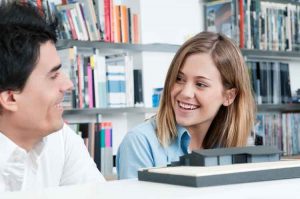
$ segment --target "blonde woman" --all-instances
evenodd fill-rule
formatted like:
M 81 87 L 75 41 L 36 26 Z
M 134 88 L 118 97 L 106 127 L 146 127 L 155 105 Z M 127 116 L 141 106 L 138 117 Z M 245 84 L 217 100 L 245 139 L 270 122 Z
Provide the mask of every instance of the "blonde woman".
M 176 54 L 172 62 L 168 71 L 158 112 L 156 116 L 141 124 L 129 131 L 120 145 L 117 156 L 117 170 L 119 179 L 129 178 L 133 178 L 137 177 L 137 170 L 140 168 L 164 166 L 174 161 L 178 161 L 180 156 L 188 153 L 193 150 L 221 147 L 236 147 L 245 146 L 253 126 L 255 111 L 255 105 L 247 69 L 240 51 L 238 47 L 229 39 L 225 36 L 221 34 L 209 32 L 203 32 L 196 35 L 184 43 Z

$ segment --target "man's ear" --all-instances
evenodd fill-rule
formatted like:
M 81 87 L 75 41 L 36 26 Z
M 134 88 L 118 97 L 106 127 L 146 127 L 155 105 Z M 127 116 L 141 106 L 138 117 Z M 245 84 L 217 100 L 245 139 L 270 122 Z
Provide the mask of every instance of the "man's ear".
M 15 96 L 16 92 L 14 91 L 3 91 L 1 92 L 0 93 L 0 104 L 3 109 L 5 109 L 9 111 L 16 111 L 17 109 L 17 104 L 15 98 Z
M 232 88 L 225 91 L 225 100 L 223 104 L 224 106 L 228 106 L 233 103 L 237 94 L 237 90 L 236 88 Z

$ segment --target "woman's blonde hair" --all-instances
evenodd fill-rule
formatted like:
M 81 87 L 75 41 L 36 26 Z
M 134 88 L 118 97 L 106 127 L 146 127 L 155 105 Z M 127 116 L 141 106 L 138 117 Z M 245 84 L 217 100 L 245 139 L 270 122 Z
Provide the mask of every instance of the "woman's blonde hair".
M 202 53 L 209 53 L 213 61 L 220 73 L 222 82 L 225 89 L 236 88 L 236 97 L 232 104 L 228 106 L 221 106 L 206 135 L 202 144 L 203 148 L 222 147 L 234 147 L 245 146 L 254 123 L 255 111 L 255 105 L 247 67 L 239 48 L 228 38 L 222 34 L 209 32 L 201 32 L 184 43 L 177 52 L 170 65 L 166 78 L 160 104 L 156 118 L 157 127 L 156 131 L 158 139 L 163 146 L 167 146 L 171 141 L 177 137 L 176 121 L 171 102 L 171 91 L 177 77 L 179 71 L 187 57 L 193 54 Z

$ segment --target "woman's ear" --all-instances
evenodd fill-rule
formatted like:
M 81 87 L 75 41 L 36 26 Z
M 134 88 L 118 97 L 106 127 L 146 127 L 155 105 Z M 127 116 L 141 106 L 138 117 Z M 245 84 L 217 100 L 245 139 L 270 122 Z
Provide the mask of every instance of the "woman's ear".
M 228 106 L 232 104 L 234 101 L 237 94 L 237 90 L 236 88 L 232 88 L 225 91 L 225 99 L 223 104 L 224 106 Z
M 10 111 L 16 111 L 17 109 L 17 104 L 15 99 L 15 95 L 17 93 L 14 91 L 3 91 L 1 92 L 0 93 L 0 104 L 3 110 L 4 109 Z

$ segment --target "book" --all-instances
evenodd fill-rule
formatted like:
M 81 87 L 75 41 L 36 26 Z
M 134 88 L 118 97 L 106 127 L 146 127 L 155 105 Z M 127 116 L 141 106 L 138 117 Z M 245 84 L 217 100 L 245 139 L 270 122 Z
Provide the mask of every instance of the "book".
M 222 185 L 242 183 L 274 180 L 294 178 L 300 178 L 300 160 L 290 160 L 288 161 L 266 162 L 256 163 L 238 164 L 218 166 L 200 167 L 202 166 L 189 166 L 167 167 L 156 168 L 142 169 L 138 171 L 138 179 L 141 181 L 146 181 L 164 183 L 179 185 L 189 186 L 194 187 L 201 187 Z
M 114 33 L 114 39 L 113 41 L 117 43 L 118 43 L 122 42 L 121 25 L 121 5 L 113 5 L 113 12 L 114 16 L 113 21 L 113 26 L 112 26 Z
M 76 33 L 77 36 L 79 40 L 89 40 L 89 37 L 85 19 L 84 17 L 84 13 L 83 13 L 81 4 L 77 2 L 77 3 L 68 4 L 64 5 L 57 5 L 57 11 L 60 12 L 69 10 L 70 14 L 69 15 L 71 16 Z
M 256 97 L 256 104 L 285 104 L 291 102 L 291 90 L 290 81 L 289 64 L 287 63 L 276 62 L 254 61 L 247 61 L 252 87 Z
M 120 8 L 120 19 L 121 35 L 121 39 L 122 37 L 121 42 L 124 43 L 128 43 L 129 41 L 129 34 L 128 17 L 128 13 L 126 5 L 122 5 L 121 3 Z
M 97 49 L 94 56 L 95 56 L 95 67 L 94 72 L 95 80 L 94 78 L 95 92 L 95 103 L 97 108 L 106 108 L 108 103 L 107 100 L 107 89 L 106 72 L 106 68 L 105 57 L 100 54 L 99 49 Z
M 87 30 L 90 41 L 100 40 L 100 36 L 99 31 L 97 28 L 97 24 L 99 26 L 98 22 L 96 17 L 95 10 L 92 0 L 79 0 L 78 2 L 82 3 L 81 4 L 82 11 L 86 25 Z
M 118 56 L 112 56 L 106 59 L 106 69 L 107 87 L 108 103 L 108 107 L 125 107 L 126 105 L 126 74 L 124 57 L 125 56 L 122 55 Z
M 206 30 L 214 32 L 217 32 L 222 33 L 226 35 L 231 38 L 232 38 L 234 34 L 233 31 L 232 17 L 233 13 L 232 9 L 231 0 L 229 1 L 220 1 L 209 3 L 206 6 L 206 12 L 205 10 L 206 18 Z
M 139 106 L 143 104 L 144 103 L 143 94 L 143 88 L 142 84 L 143 86 L 142 74 L 142 70 L 140 69 L 135 69 L 133 70 L 134 76 L 134 102 L 135 106 Z
M 133 34 L 132 38 L 133 38 L 132 40 L 134 44 L 138 44 L 140 41 L 139 25 L 139 15 L 137 14 L 133 14 L 132 17 L 132 36 Z
M 96 0 L 98 1 L 94 1 L 95 5 L 95 12 L 97 19 L 96 18 L 97 22 L 97 27 L 99 31 L 101 40 L 106 40 L 105 37 L 106 32 L 105 29 L 105 16 L 104 7 L 105 9 L 104 4 L 104 0 Z

